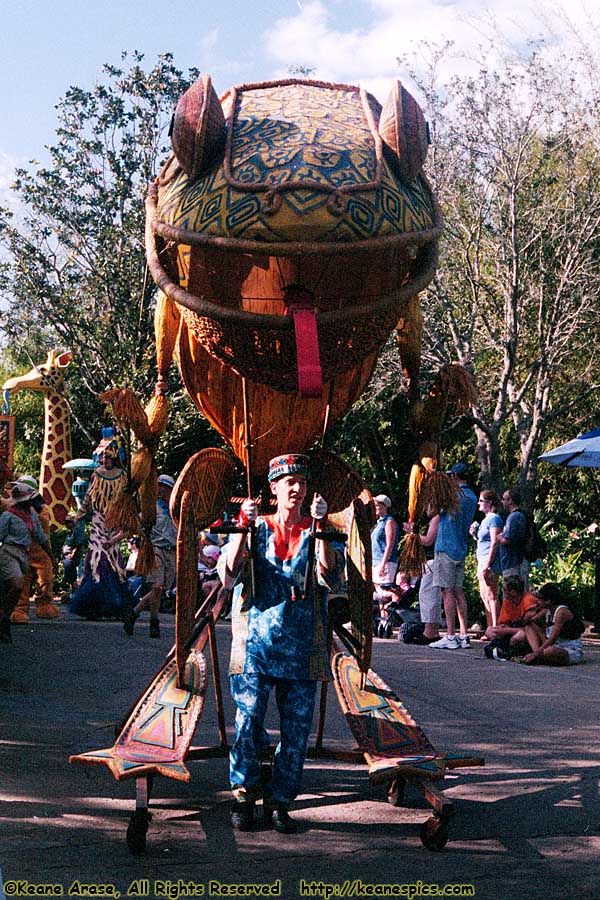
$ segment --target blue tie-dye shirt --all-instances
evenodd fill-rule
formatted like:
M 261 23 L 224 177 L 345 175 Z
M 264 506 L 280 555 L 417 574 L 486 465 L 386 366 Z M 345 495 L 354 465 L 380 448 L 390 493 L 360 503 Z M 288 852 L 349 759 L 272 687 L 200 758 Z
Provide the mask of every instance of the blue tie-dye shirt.
M 303 593 L 310 538 L 310 518 L 305 518 L 290 530 L 278 522 L 274 515 L 258 519 L 255 532 L 255 597 L 250 597 L 249 577 L 235 589 L 232 610 L 232 627 L 233 637 L 230 674 L 262 674 L 280 678 L 326 680 L 330 677 L 326 643 L 327 628 L 326 589 L 337 590 L 341 588 L 344 569 L 343 545 L 334 543 L 336 562 L 333 570 L 327 573 L 325 582 L 304 598 Z

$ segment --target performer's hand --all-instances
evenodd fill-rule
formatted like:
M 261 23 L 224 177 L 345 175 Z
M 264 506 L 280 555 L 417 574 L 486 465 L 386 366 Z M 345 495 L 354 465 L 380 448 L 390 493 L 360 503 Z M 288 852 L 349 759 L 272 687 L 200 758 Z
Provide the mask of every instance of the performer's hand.
M 247 498 L 242 504 L 238 520 L 239 527 L 246 527 L 254 524 L 258 516 L 258 507 L 256 501 L 251 498 Z
M 311 502 L 310 513 L 311 517 L 318 520 L 322 520 L 326 517 L 328 508 L 327 504 L 323 497 L 316 493 L 315 493 Z

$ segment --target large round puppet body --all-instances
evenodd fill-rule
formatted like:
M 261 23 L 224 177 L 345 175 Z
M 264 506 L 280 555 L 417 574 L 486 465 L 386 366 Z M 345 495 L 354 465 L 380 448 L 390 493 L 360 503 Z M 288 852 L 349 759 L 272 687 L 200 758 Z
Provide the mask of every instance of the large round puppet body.
M 151 271 L 163 293 L 156 322 L 160 369 L 162 348 L 175 347 L 182 376 L 190 395 L 240 458 L 244 458 L 242 378 L 247 382 L 255 472 L 263 471 L 269 458 L 282 450 L 303 451 L 319 435 L 328 403 L 331 420 L 342 416 L 360 395 L 372 374 L 379 350 L 394 328 L 398 330 L 404 366 L 411 378 L 418 374 L 421 323 L 417 296 L 433 275 L 440 224 L 437 207 L 421 171 L 426 151 L 426 127 L 419 107 L 399 84 L 395 86 L 384 108 L 360 88 L 294 80 L 232 89 L 219 102 L 206 75 L 183 96 L 174 118 L 172 137 L 175 155 L 151 189 L 148 200 L 147 245 Z

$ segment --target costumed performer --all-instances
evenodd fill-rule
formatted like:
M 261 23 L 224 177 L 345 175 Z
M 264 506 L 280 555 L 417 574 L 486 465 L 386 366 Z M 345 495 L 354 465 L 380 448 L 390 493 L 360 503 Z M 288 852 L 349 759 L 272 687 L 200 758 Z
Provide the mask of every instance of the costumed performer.
M 330 679 L 327 639 L 326 591 L 341 590 L 345 561 L 342 543 L 317 540 L 315 552 L 318 583 L 305 594 L 305 575 L 312 553 L 311 519 L 301 509 L 307 493 L 309 458 L 301 454 L 286 454 L 270 460 L 268 478 L 277 506 L 275 514 L 259 518 L 256 501 L 247 498 L 242 504 L 239 523 L 242 527 L 251 526 L 254 591 L 252 596 L 247 569 L 242 573 L 247 547 L 247 534 L 235 534 L 224 549 L 218 568 L 224 588 L 232 587 L 239 580 L 243 585 L 234 592 L 232 615 L 231 693 L 236 704 L 235 740 L 230 753 L 230 781 L 235 800 L 231 821 L 235 829 L 247 831 L 253 828 L 255 800 L 263 796 L 263 822 L 283 834 L 295 833 L 296 827 L 287 810 L 299 791 L 314 708 L 317 682 Z M 261 781 L 261 762 L 270 742 L 263 724 L 270 694 L 274 688 L 280 719 L 280 741 L 276 749 L 269 784 Z M 327 513 L 327 503 L 319 494 L 313 496 L 309 513 L 321 528 Z
M 149 536 L 154 549 L 155 564 L 144 580 L 150 588 L 140 599 L 136 606 L 124 614 L 124 631 L 131 636 L 137 619 L 143 610 L 148 609 L 150 613 L 149 638 L 160 638 L 159 612 L 162 592 L 171 588 L 175 582 L 176 568 L 177 528 L 170 514 L 169 501 L 175 482 L 171 476 L 162 473 L 158 478 L 158 495 L 156 505 L 156 521 Z
M 12 485 L 11 498 L 7 507 L 0 517 L 0 643 L 12 643 L 10 616 L 21 594 L 25 576 L 29 569 L 29 551 L 32 541 L 37 542 L 52 561 L 50 542 L 42 528 L 38 517 L 32 507 L 32 501 L 38 493 L 35 489 L 24 483 L 16 482 Z
M 56 619 L 59 615 L 59 610 L 53 601 L 54 597 L 54 565 L 53 560 L 37 542 L 33 541 L 29 548 L 29 569 L 24 575 L 22 591 L 16 606 L 11 615 L 11 624 L 28 624 L 31 592 L 33 578 L 37 575 L 38 589 L 35 600 L 36 610 L 36 617 L 42 619 Z M 32 508 L 36 513 L 43 531 L 50 540 L 50 513 L 42 495 L 39 493 L 37 480 L 31 475 L 22 475 L 16 483 L 25 485 L 33 489 L 35 493 L 31 502 Z
M 127 581 L 118 541 L 114 542 L 115 535 L 106 528 L 105 517 L 108 510 L 123 492 L 127 481 L 127 475 L 121 465 L 117 440 L 110 440 L 104 444 L 99 455 L 100 463 L 91 476 L 89 487 L 81 507 L 75 518 L 75 523 L 85 517 L 91 517 L 91 528 L 81 584 L 69 599 L 69 610 L 77 615 L 87 619 L 122 618 L 132 605 L 132 595 Z

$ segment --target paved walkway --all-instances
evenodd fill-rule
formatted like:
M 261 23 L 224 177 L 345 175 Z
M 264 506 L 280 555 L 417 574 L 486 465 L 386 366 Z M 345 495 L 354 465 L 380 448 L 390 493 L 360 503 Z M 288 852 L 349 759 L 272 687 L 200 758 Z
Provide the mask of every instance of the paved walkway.
M 600 899 L 600 643 L 587 644 L 588 663 L 572 669 L 556 670 L 487 661 L 479 645 L 468 651 L 440 651 L 375 640 L 373 666 L 396 690 L 438 748 L 486 756 L 486 768 L 451 772 L 443 786 L 456 805 L 448 844 L 441 854 L 423 849 L 418 830 L 429 814 L 418 794 L 407 791 L 406 808 L 391 808 L 382 788 L 369 786 L 363 766 L 309 761 L 295 815 L 302 827 L 295 837 L 262 830 L 249 834 L 232 833 L 228 823 L 227 768 L 223 759 L 191 763 L 192 783 L 157 780 L 146 856 L 132 858 L 125 844 L 125 831 L 133 806 L 134 784 L 115 782 L 105 769 L 68 766 L 68 754 L 112 745 L 115 724 L 158 668 L 173 639 L 172 618 L 164 616 L 161 641 L 147 638 L 147 623 L 138 623 L 134 637 L 128 640 L 117 623 L 81 623 L 63 610 L 58 622 L 37 622 L 14 629 L 15 644 L 0 647 L 0 871 L 8 896 L 37 896 L 34 885 L 53 884 L 72 896 L 84 896 L 82 884 L 110 884 L 124 896 L 173 896 L 232 896 L 223 885 L 275 885 L 281 896 L 386 896 L 378 886 L 369 894 L 365 885 L 390 885 L 387 895 L 401 896 L 399 884 L 474 885 L 476 898 L 555 898 Z M 326 744 L 349 748 L 354 744 L 332 693 L 327 719 Z M 210 696 L 195 741 L 211 745 L 217 742 L 216 714 Z M 218 624 L 222 668 L 226 668 L 230 626 Z M 15 879 L 21 879 L 21 893 L 9 894 Z M 233 721 L 233 711 L 227 698 L 227 722 Z

